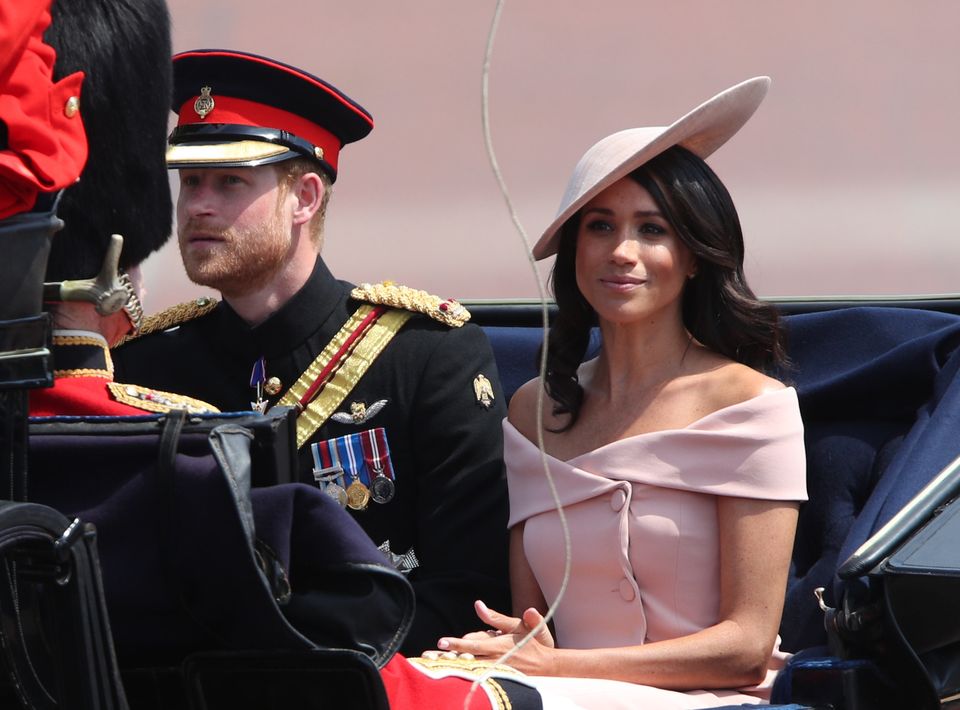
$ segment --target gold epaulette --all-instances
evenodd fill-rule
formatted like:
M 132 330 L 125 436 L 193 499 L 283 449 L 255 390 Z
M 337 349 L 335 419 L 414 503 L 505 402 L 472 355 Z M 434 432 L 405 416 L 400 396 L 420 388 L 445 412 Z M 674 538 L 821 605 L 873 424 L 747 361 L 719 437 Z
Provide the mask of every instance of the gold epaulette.
M 427 651 L 428 655 L 418 657 L 412 656 L 406 659 L 411 663 L 432 671 L 456 671 L 465 675 L 472 675 L 477 676 L 494 674 L 501 677 L 508 676 L 522 678 L 525 674 L 512 667 L 501 664 L 496 664 L 490 661 L 462 657 L 451 654 L 446 654 L 455 657 L 447 658 L 444 653 L 431 652 Z
M 448 677 L 457 677 L 481 682 L 487 691 L 486 696 L 494 710 L 510 710 L 513 706 L 509 694 L 500 681 L 507 679 L 523 683 L 524 674 L 508 666 L 495 664 L 485 661 L 469 660 L 459 657 L 448 660 L 442 657 L 436 658 L 411 657 L 407 659 L 411 665 L 430 677 L 437 679 Z
M 121 345 L 127 342 L 152 333 L 162 331 L 200 317 L 212 311 L 219 303 L 217 299 L 206 297 L 199 297 L 190 301 L 178 304 L 144 318 L 139 331 L 134 335 L 127 336 L 118 344 Z
M 378 284 L 361 284 L 352 290 L 351 298 L 369 303 L 407 310 L 424 314 L 451 327 L 460 327 L 470 320 L 471 315 L 465 307 L 454 299 L 444 299 L 423 291 L 386 281 Z
M 157 413 L 166 413 L 174 409 L 184 409 L 191 414 L 207 414 L 220 412 L 216 407 L 200 400 L 186 396 L 155 390 L 137 385 L 123 384 L 115 382 L 108 382 L 107 386 L 114 399 L 119 402 L 145 411 Z

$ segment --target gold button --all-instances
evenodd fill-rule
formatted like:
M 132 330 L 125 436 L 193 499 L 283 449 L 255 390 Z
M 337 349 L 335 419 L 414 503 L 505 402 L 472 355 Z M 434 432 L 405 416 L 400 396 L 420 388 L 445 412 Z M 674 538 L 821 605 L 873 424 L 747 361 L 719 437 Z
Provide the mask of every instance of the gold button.
M 282 388 L 282 384 L 278 377 L 270 377 L 264 385 L 264 390 L 268 395 L 273 396 L 279 393 Z
M 318 146 L 314 146 L 314 153 L 315 157 L 319 160 L 323 160 L 324 156 L 324 152 L 322 148 Z
M 80 106 L 79 100 L 75 95 L 68 98 L 65 104 L 64 111 L 67 118 L 72 118 L 79 112 Z

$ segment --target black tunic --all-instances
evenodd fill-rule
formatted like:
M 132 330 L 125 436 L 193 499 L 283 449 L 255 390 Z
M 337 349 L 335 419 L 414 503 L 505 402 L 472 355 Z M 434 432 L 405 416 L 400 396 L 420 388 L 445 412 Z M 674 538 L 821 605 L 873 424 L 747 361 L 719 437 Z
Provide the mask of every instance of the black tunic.
M 480 627 L 471 603 L 482 598 L 492 607 L 510 612 L 507 565 L 507 493 L 502 461 L 502 421 L 506 409 L 491 348 L 482 330 L 473 324 L 453 329 L 418 313 L 403 326 L 336 411 L 350 411 L 350 402 L 370 405 L 386 400 L 382 410 L 360 425 L 329 420 L 309 441 L 314 442 L 377 427 L 385 427 L 395 475 L 396 493 L 392 500 L 355 513 L 355 518 L 377 545 L 389 540 L 391 551 L 402 554 L 412 547 L 420 565 L 408 575 L 416 592 L 417 609 L 414 626 L 402 649 L 409 655 L 434 647 L 440 635 L 459 635 Z M 349 297 L 352 286 L 334 278 L 320 258 L 309 281 L 288 303 L 257 327 L 249 327 L 225 301 L 205 315 L 168 330 L 144 336 L 113 351 L 118 380 L 197 397 L 226 411 L 249 410 L 255 395 L 248 382 L 256 359 L 265 358 L 266 376 L 280 378 L 283 394 L 303 373 L 360 304 Z M 474 391 L 474 379 L 482 373 L 493 385 L 493 405 L 485 408 Z M 299 449 L 301 481 L 315 485 L 309 442 Z

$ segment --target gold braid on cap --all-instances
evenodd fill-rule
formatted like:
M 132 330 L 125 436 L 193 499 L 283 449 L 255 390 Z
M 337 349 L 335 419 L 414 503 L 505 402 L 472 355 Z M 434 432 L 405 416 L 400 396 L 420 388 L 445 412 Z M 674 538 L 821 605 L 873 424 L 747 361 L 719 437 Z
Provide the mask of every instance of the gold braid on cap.
M 471 315 L 465 307 L 454 299 L 444 299 L 421 290 L 399 285 L 389 281 L 385 281 L 378 284 L 363 283 L 351 291 L 351 297 L 356 300 L 421 313 L 452 327 L 460 327 L 470 320 Z
M 200 297 L 190 301 L 178 304 L 144 318 L 138 332 L 127 336 L 119 342 L 118 346 L 130 341 L 149 334 L 165 330 L 205 315 L 214 309 L 220 303 L 217 299 L 206 297 Z

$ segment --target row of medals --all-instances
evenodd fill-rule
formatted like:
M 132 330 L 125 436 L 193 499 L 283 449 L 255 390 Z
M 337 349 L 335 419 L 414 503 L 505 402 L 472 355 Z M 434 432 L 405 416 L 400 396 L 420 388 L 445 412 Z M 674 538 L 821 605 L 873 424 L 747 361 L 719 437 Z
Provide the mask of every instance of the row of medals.
M 394 497 L 395 489 L 393 481 L 385 475 L 382 470 L 375 470 L 376 474 L 369 488 L 354 474 L 351 482 L 345 489 L 343 485 L 344 472 L 341 470 L 320 476 L 315 471 L 315 478 L 322 490 L 342 507 L 347 507 L 359 511 L 365 510 L 369 505 L 370 499 L 379 504 L 387 503 Z
M 371 499 L 378 504 L 388 503 L 394 497 L 395 489 L 393 481 L 383 474 L 382 469 L 375 469 L 376 475 L 369 489 L 354 473 L 351 484 L 344 489 L 343 482 L 343 469 L 322 475 L 315 470 L 314 475 L 321 489 L 341 506 L 361 511 L 367 508 Z M 263 386 L 264 391 L 271 396 L 277 394 L 281 389 L 279 379 L 271 376 Z M 252 404 L 253 408 L 263 413 L 268 405 L 258 389 L 256 402 Z

